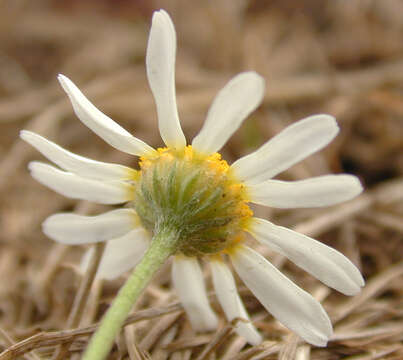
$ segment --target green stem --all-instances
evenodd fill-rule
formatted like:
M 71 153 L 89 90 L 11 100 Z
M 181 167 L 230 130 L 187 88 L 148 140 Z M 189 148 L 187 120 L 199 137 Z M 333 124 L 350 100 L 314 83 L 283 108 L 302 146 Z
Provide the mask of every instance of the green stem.
M 141 261 L 136 267 L 126 282 L 122 287 L 107 312 L 104 316 L 99 327 L 91 339 L 89 344 L 83 356 L 82 360 L 101 360 L 106 358 L 112 347 L 116 336 L 120 330 L 132 307 L 154 274 L 166 260 L 166 259 L 176 251 L 178 247 L 179 238 L 177 233 L 167 228 L 164 228 L 154 235 L 149 248 Z

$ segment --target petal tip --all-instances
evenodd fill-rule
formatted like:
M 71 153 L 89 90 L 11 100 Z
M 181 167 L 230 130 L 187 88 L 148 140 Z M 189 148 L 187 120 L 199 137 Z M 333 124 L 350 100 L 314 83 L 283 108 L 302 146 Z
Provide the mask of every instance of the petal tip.
M 348 296 L 355 296 L 359 294 L 364 286 L 365 286 L 365 282 L 361 274 L 359 272 L 359 277 L 354 278 L 356 279 L 352 279 L 354 282 L 354 286 L 352 286 L 347 290 L 343 291 L 343 295 L 344 294 Z
M 60 73 L 57 76 L 58 81 L 63 85 L 63 83 L 66 83 L 69 79 L 64 75 Z
M 364 188 L 361 182 L 358 177 L 352 175 L 352 183 L 355 188 L 356 194 L 356 196 L 362 193 L 364 189 Z
M 354 296 L 358 295 L 361 291 L 361 287 L 357 286 L 356 287 L 348 289 L 348 290 L 343 291 L 343 294 L 347 296 Z
M 161 9 L 160 10 L 154 11 L 152 17 L 152 25 L 156 24 L 155 23 L 156 21 L 157 23 L 158 19 L 162 14 Z
M 311 342 L 312 341 L 307 341 L 309 342 L 313 345 L 317 346 L 318 347 L 326 347 L 328 343 L 328 341 L 331 339 L 327 338 L 317 338 L 316 340 Z
M 69 94 L 75 86 L 74 84 L 69 78 L 62 74 L 58 74 L 57 78 L 64 91 Z
M 54 232 L 52 230 L 52 224 L 55 225 L 55 218 L 57 221 L 57 217 L 55 213 L 44 220 L 41 225 L 42 232 L 49 238 L 55 241 L 60 242 L 61 242 L 58 237 L 59 236 L 55 236 Z
M 321 329 L 317 328 L 316 329 L 311 331 L 306 334 L 308 336 L 303 336 L 306 335 L 301 333 L 298 335 L 303 338 L 309 343 L 318 347 L 326 347 L 328 342 L 331 338 L 333 335 L 333 328 L 330 319 L 329 319 L 326 314 L 327 321 L 323 322 L 322 327 Z
M 337 176 L 343 181 L 345 190 L 346 189 L 348 189 L 348 196 L 342 201 L 347 201 L 352 199 L 360 195 L 364 190 L 364 188 L 361 182 L 357 176 L 348 174 L 341 174 L 339 175 L 335 175 Z
M 33 172 L 37 170 L 41 165 L 42 164 L 38 161 L 33 161 L 29 162 L 27 166 L 29 171 L 32 173 Z
M 21 130 L 19 133 L 19 137 L 23 140 L 27 142 L 28 142 L 29 138 L 31 137 L 33 133 L 27 130 Z
M 172 23 L 172 27 L 173 25 L 172 20 L 169 14 L 163 9 L 160 9 L 156 11 L 155 10 L 152 16 L 152 26 L 154 26 L 160 23 L 161 22 L 167 21 L 170 27 Z M 167 24 L 166 22 L 165 25 Z
M 254 337 L 255 338 L 248 339 L 249 344 L 253 346 L 258 346 L 263 343 L 263 338 L 260 334 L 256 333 Z
M 42 138 L 41 136 L 35 133 L 28 130 L 21 130 L 19 134 L 19 135 L 21 139 L 29 144 L 34 147 L 37 148 L 36 145 Z
M 326 121 L 333 126 L 334 130 L 336 133 L 337 134 L 340 130 L 340 128 L 337 122 L 335 117 L 333 115 L 325 114 L 321 114 L 320 116 L 322 117 L 323 121 Z
M 239 324 L 236 328 L 237 333 L 242 337 L 244 337 L 249 344 L 253 346 L 258 346 L 263 343 L 263 338 L 254 327 L 250 328 L 246 326 L 242 328 Z M 249 324 L 245 324 L 243 325 L 247 325 Z
M 305 119 L 311 119 L 311 121 L 317 121 L 326 122 L 330 129 L 331 127 L 336 133 L 339 132 L 340 129 L 335 117 L 332 115 L 322 113 L 324 114 L 317 114 L 310 116 L 307 118 Z
M 313 115 L 313 117 L 323 118 L 321 119 L 327 119 L 325 120 L 333 123 L 338 126 L 336 119 L 333 115 L 330 114 L 320 113 L 321 114 Z
M 257 93 L 261 97 L 263 97 L 265 89 L 266 82 L 263 76 L 254 71 L 247 71 L 240 74 L 233 79 L 240 79 L 247 80 L 252 84 L 254 85 Z
M 169 18 L 169 15 L 165 9 L 160 8 L 159 10 L 154 11 L 153 16 L 153 17 L 156 16 L 162 15 L 164 16 L 168 16 Z
M 258 82 L 264 87 L 266 82 L 264 77 L 258 73 L 254 71 L 250 71 L 251 76 L 253 77 L 256 82 Z
M 55 215 L 52 215 L 48 217 L 42 222 L 41 226 L 43 231 L 45 232 L 44 230 L 48 228 L 49 224 L 51 223 L 54 218 Z

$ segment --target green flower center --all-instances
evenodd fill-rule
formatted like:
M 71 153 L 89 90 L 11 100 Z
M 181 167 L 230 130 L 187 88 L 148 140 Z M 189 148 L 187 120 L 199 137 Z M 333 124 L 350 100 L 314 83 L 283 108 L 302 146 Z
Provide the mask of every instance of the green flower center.
M 226 161 L 221 160 L 221 155 L 217 153 L 207 156 L 195 152 L 190 145 L 180 150 L 166 148 L 158 149 L 157 153 L 141 158 L 139 171 L 135 181 L 134 207 L 144 227 L 155 234 L 162 227 L 168 227 L 179 233 L 180 241 L 179 252 L 189 256 L 194 256 L 217 253 L 226 249 L 238 241 L 248 221 L 253 214 L 248 205 L 245 186 L 234 178 Z

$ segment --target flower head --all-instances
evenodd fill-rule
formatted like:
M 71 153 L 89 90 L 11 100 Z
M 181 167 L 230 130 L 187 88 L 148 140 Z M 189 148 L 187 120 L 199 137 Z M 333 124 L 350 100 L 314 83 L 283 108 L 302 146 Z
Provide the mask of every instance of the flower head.
M 172 271 L 173 283 L 194 328 L 201 331 L 214 329 L 217 325 L 217 317 L 210 307 L 199 262 L 200 257 L 210 264 L 217 297 L 228 319 L 249 318 L 236 289 L 234 278 L 226 263 L 228 257 L 239 276 L 266 309 L 285 325 L 311 344 L 325 346 L 332 333 L 331 322 L 319 302 L 288 279 L 264 258 L 245 244 L 245 234 L 249 233 L 257 240 L 283 255 L 327 285 L 347 295 L 357 294 L 364 282 L 358 269 L 341 253 L 309 237 L 253 216 L 249 202 L 280 208 L 323 207 L 350 200 L 361 192 L 362 188 L 357 178 L 349 175 L 330 175 L 292 182 L 272 180 L 275 176 L 328 144 L 338 134 L 338 127 L 333 117 L 326 115 L 315 115 L 289 126 L 254 152 L 229 165 L 217 153 L 250 113 L 255 110 L 262 100 L 264 92 L 264 80 L 254 72 L 242 73 L 231 80 L 218 94 L 208 112 L 206 121 L 191 145 L 187 145 L 178 117 L 174 81 L 176 38 L 174 27 L 168 14 L 162 10 L 154 13 L 146 58 L 148 80 L 157 106 L 159 130 L 166 147 L 156 150 L 130 134 L 94 106 L 68 78 L 59 74 L 59 80 L 70 99 L 76 114 L 82 122 L 108 143 L 119 150 L 140 157 L 138 171 L 121 165 L 101 162 L 78 156 L 32 132 L 22 131 L 20 136 L 60 168 L 37 162 L 30 162 L 29 168 L 34 178 L 62 195 L 104 204 L 128 204 L 124 207 L 96 216 L 84 216 L 68 213 L 51 215 L 43 224 L 45 234 L 56 241 L 68 244 L 79 244 L 109 241 L 98 271 L 99 276 L 113 278 L 136 266 L 155 234 L 165 227 L 176 233 L 179 240 L 174 256 Z M 238 322 L 235 330 L 252 344 L 261 343 L 261 336 L 250 322 Z

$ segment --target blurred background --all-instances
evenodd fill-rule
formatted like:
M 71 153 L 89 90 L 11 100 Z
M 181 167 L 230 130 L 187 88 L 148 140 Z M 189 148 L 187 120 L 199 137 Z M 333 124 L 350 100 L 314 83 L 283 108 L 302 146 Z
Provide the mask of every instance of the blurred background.
M 358 0 L 354 1 L 284 0 L 157 1 L 135 0 L 1 0 L 0 8 L 0 350 L 11 348 L 1 359 L 74 359 L 85 346 L 89 332 L 61 332 L 69 328 L 84 328 L 98 320 L 124 280 L 94 282 L 80 304 L 78 314 L 73 315 L 78 293 L 86 284 L 77 268 L 85 248 L 56 245 L 42 234 L 40 224 L 50 214 L 61 211 L 73 211 L 92 215 L 106 209 L 100 206 L 63 198 L 32 180 L 26 168 L 27 161 L 42 158 L 40 154 L 18 139 L 20 129 L 32 130 L 81 155 L 104 161 L 116 162 L 136 167 L 136 159 L 109 147 L 76 118 L 56 78 L 59 72 L 71 78 L 96 106 L 136 136 L 155 147 L 163 145 L 158 133 L 155 106 L 146 80 L 145 53 L 152 12 L 162 7 L 170 13 L 176 26 L 178 41 L 176 79 L 179 113 L 188 141 L 199 131 L 213 97 L 229 79 L 241 71 L 254 70 L 266 78 L 267 90 L 263 104 L 248 119 L 223 150 L 223 156 L 230 162 L 252 151 L 289 124 L 310 114 L 329 113 L 337 118 L 342 131 L 329 147 L 282 174 L 282 179 L 293 180 L 330 173 L 348 172 L 358 176 L 366 188 L 365 194 L 348 203 L 322 210 L 276 210 L 256 208 L 258 214 L 312 236 L 340 250 L 356 263 L 367 279 L 367 286 L 360 295 L 351 299 L 330 290 L 281 257 L 264 248 L 260 250 L 289 276 L 323 302 L 335 325 L 336 336 L 326 349 L 309 348 L 275 321 L 240 282 L 239 287 L 252 318 L 268 342 L 253 349 L 233 333 L 221 315 L 222 332 L 210 334 L 193 334 L 170 286 L 169 272 L 161 272 L 136 307 L 151 310 L 140 314 L 119 338 L 111 359 L 256 359 L 403 359 L 403 297 L 403 0 Z M 222 314 L 213 294 L 211 300 L 217 312 Z M 23 343 L 19 342 L 42 331 L 46 332 Z

